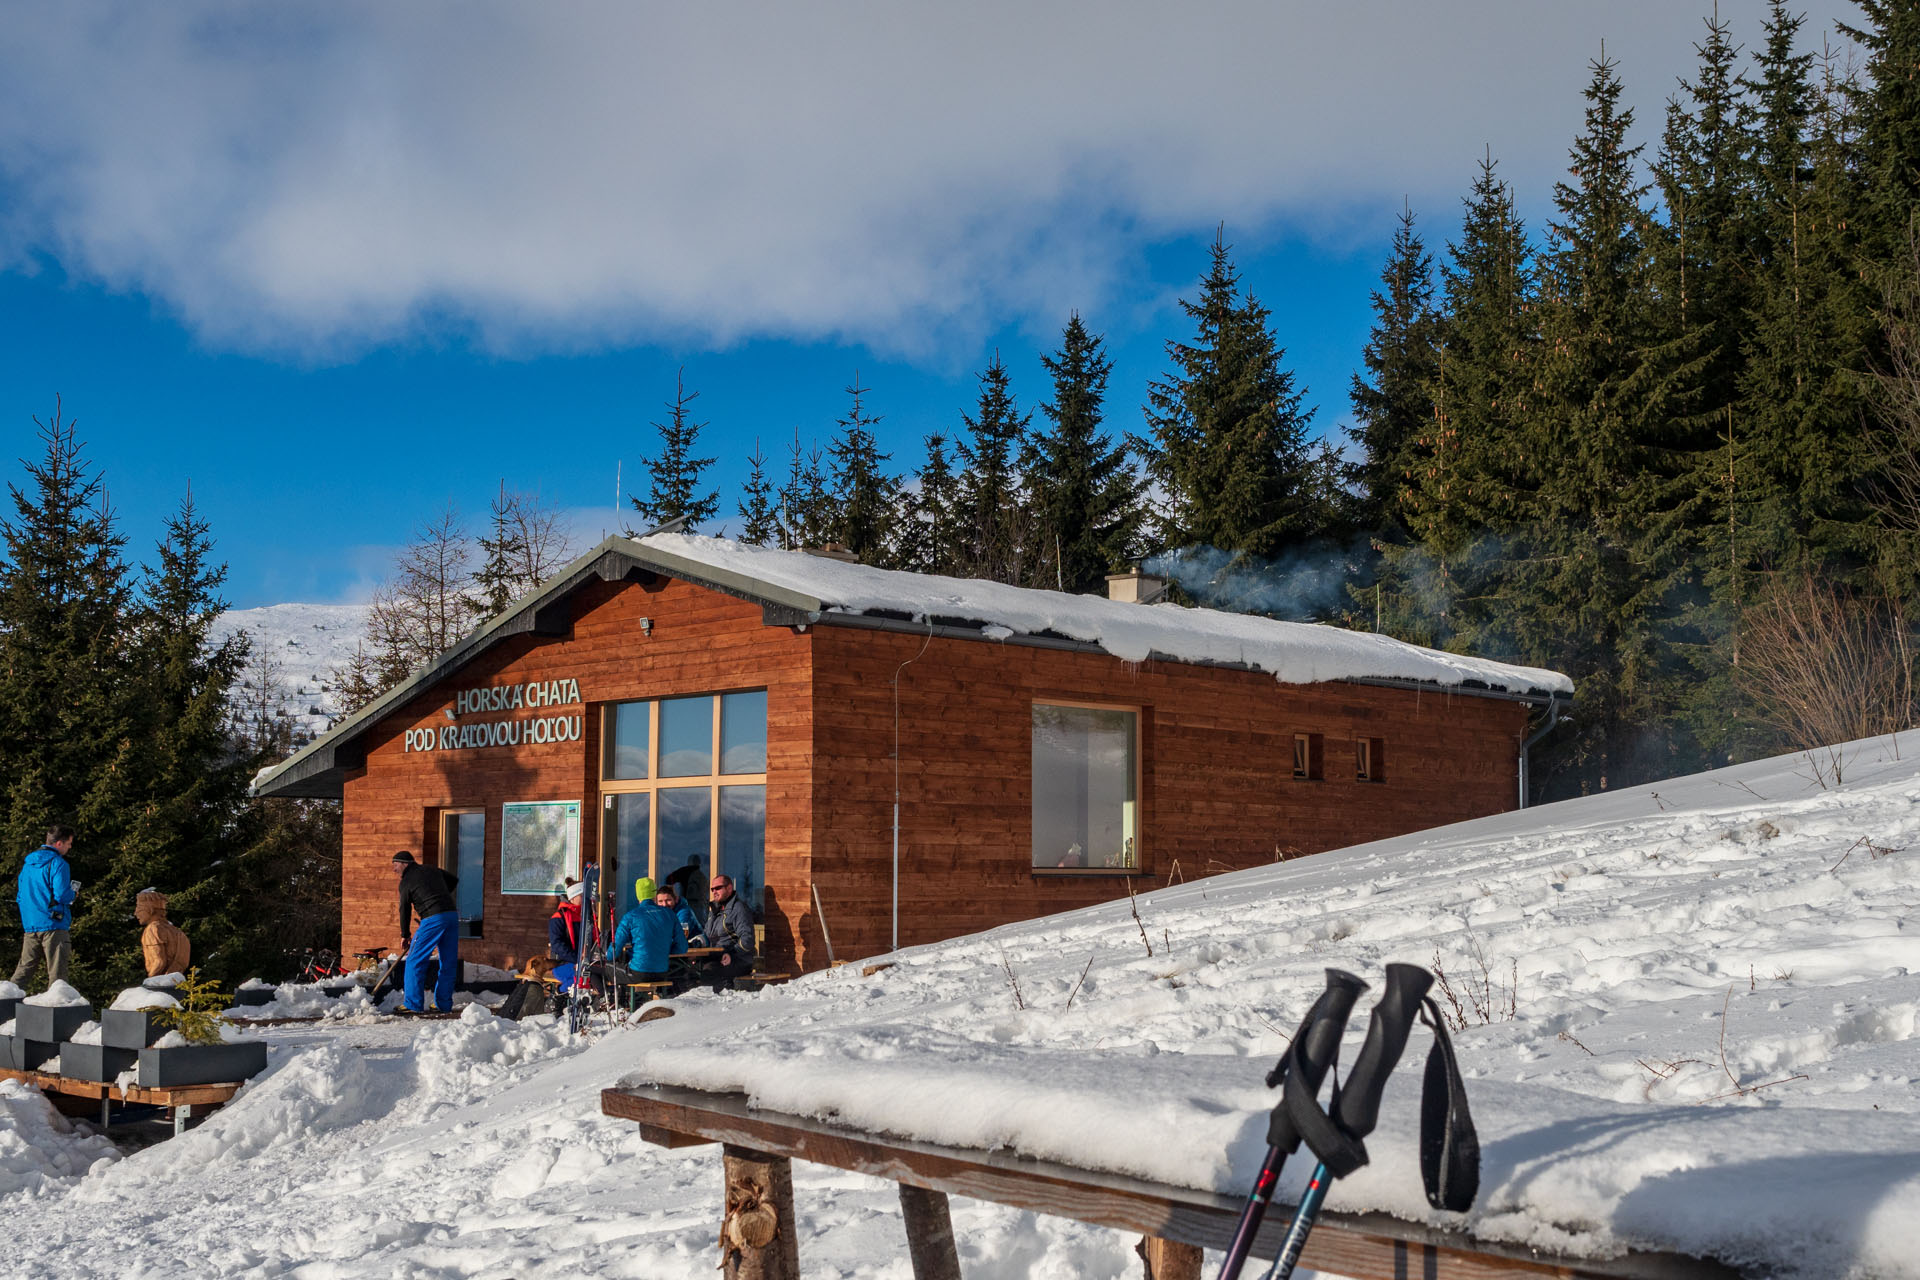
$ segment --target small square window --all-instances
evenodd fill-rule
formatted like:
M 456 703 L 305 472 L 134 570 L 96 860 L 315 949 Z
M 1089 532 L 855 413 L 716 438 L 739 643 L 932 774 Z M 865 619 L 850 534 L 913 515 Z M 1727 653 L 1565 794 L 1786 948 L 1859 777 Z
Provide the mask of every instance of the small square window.
M 1360 738 L 1355 740 L 1356 779 L 1365 782 L 1381 782 L 1385 781 L 1384 766 L 1384 741 L 1379 738 Z
M 1295 734 L 1293 749 L 1293 777 L 1297 779 L 1317 780 L 1322 778 L 1324 766 L 1323 737 L 1318 734 Z

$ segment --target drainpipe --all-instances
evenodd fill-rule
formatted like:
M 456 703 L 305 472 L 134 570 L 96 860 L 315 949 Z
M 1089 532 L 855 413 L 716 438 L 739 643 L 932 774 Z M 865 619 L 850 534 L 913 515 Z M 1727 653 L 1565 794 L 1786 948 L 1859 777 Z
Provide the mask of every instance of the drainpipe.
M 1547 701 L 1547 716 L 1542 726 L 1530 736 L 1524 739 L 1519 751 L 1518 766 L 1518 783 L 1519 787 L 1518 808 L 1525 809 L 1529 803 L 1529 749 L 1561 722 L 1571 720 L 1570 716 L 1561 715 L 1558 710 L 1560 694 L 1549 694 Z

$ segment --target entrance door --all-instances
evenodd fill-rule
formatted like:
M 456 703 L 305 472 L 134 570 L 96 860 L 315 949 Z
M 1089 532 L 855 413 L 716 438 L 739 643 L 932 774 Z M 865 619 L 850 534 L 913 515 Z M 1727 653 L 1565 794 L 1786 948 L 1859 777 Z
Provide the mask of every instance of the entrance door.
M 482 936 L 485 889 L 485 817 L 482 811 L 443 811 L 440 850 L 440 865 L 457 876 L 455 895 L 460 937 L 477 938 Z

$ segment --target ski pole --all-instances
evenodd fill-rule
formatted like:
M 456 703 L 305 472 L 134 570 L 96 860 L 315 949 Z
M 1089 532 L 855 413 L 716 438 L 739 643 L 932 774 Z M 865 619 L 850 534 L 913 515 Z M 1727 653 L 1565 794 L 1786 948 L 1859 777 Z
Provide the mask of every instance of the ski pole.
M 1333 1179 L 1349 1174 L 1369 1161 L 1363 1140 L 1375 1127 L 1384 1086 L 1405 1047 L 1412 1024 L 1434 978 L 1423 968 L 1405 964 L 1388 964 L 1385 991 L 1371 1013 L 1366 1039 L 1344 1084 L 1337 1082 L 1329 1135 L 1309 1129 L 1309 1145 L 1320 1158 L 1266 1280 L 1289 1280 Z
M 1326 970 L 1326 988 L 1303 1019 L 1288 1050 L 1265 1080 L 1269 1088 L 1296 1081 L 1312 1095 L 1316 1094 L 1336 1055 L 1352 1006 L 1368 985 L 1352 973 L 1330 968 Z M 1284 1095 L 1271 1114 L 1268 1136 L 1269 1146 L 1219 1273 L 1219 1280 L 1237 1280 L 1265 1215 L 1284 1163 L 1297 1149 L 1301 1138 L 1286 1110 Z

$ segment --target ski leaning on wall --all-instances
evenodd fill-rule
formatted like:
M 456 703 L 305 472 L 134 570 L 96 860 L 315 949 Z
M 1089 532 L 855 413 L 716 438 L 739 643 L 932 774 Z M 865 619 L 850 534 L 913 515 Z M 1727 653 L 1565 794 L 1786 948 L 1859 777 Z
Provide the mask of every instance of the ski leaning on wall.
M 569 991 L 568 1008 L 569 1029 L 576 1035 L 584 1033 L 590 1027 L 592 1008 L 591 970 L 604 959 L 603 908 L 600 897 L 599 869 L 597 863 L 586 863 L 582 869 L 582 911 L 577 942 L 573 982 Z

